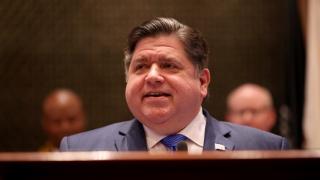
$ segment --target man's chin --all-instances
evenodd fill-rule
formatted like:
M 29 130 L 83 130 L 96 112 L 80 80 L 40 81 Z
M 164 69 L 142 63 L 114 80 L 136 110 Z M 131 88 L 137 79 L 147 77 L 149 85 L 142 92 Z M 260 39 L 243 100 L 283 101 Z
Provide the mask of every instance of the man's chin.
M 169 111 L 161 110 L 156 110 L 150 111 L 150 110 L 148 111 L 143 113 L 145 119 L 153 124 L 163 124 L 167 122 L 170 118 L 169 118 L 171 114 Z
M 169 119 L 165 117 L 160 115 L 153 115 L 151 116 L 147 116 L 145 117 L 146 121 L 148 121 L 153 124 L 158 124 L 160 125 L 166 123 L 168 120 Z

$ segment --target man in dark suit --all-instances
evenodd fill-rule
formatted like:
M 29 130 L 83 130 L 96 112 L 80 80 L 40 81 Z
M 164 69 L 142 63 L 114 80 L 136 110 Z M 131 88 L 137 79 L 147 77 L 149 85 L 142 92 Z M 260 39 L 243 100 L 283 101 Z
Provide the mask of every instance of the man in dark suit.
M 280 150 L 288 148 L 287 141 L 282 137 L 251 128 L 217 121 L 201 106 L 208 93 L 208 88 L 210 81 L 210 72 L 207 67 L 208 57 L 208 49 L 205 41 L 199 32 L 171 18 L 155 18 L 133 29 L 128 38 L 128 46 L 125 52 L 125 68 L 127 84 L 125 94 L 128 106 L 135 118 L 130 121 L 122 122 L 64 138 L 61 142 L 60 149 L 64 151 L 93 151 L 97 150 L 120 151 L 156 151 L 177 150 L 182 141 L 187 147 L 189 152 L 200 152 L 208 150 Z

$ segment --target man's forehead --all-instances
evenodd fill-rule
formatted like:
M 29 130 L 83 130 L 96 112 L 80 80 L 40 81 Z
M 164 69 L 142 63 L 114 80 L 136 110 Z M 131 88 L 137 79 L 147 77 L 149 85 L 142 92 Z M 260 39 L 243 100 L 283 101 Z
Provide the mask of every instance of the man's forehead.
M 268 105 L 268 101 L 265 99 L 261 97 L 254 97 L 250 96 L 252 97 L 236 97 L 230 102 L 229 103 L 230 108 L 237 109 L 256 108 L 260 108 L 265 106 Z
M 165 34 L 161 34 L 161 35 L 146 37 L 141 39 L 136 45 L 135 51 L 141 48 L 141 46 L 143 46 L 142 48 L 160 47 L 164 47 L 169 48 L 179 49 L 183 47 L 183 45 L 180 41 L 176 35 L 172 34 L 169 35 Z
M 171 37 L 166 36 L 162 37 L 149 37 L 144 39 L 139 42 L 133 54 L 132 60 L 136 59 L 141 60 L 150 58 L 150 56 L 152 56 L 160 58 L 173 58 L 177 56 L 183 56 L 187 57 L 183 47 L 179 40 L 174 37 L 175 36 Z M 171 39 L 173 38 L 174 40 Z

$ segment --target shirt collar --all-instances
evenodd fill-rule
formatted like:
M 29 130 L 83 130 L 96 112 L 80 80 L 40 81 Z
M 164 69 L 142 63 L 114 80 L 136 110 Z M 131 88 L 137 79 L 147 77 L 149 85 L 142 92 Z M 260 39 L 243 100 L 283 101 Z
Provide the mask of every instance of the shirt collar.
M 200 107 L 200 109 L 198 113 L 194 119 L 183 129 L 179 132 L 178 133 L 183 135 L 185 136 L 191 141 L 202 147 L 203 147 L 204 143 L 205 129 L 206 122 L 205 117 L 202 112 L 202 107 Z M 164 135 L 159 134 L 155 132 L 151 129 L 144 125 L 143 126 L 146 133 L 146 138 L 148 149 L 150 149 L 153 147 L 166 136 Z

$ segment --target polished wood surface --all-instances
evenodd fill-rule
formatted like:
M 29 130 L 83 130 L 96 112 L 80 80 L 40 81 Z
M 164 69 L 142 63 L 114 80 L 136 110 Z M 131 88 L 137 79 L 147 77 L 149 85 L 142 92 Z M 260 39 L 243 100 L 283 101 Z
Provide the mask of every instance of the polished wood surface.
M 227 179 L 237 179 L 241 178 L 252 179 L 300 179 L 311 178 L 315 179 L 320 177 L 320 151 L 245 151 L 205 152 L 201 154 L 190 154 L 183 152 L 170 153 L 128 152 L 116 152 L 98 151 L 96 152 L 64 152 L 42 153 L 23 152 L 19 153 L 0 153 L 0 179 L 11 179 L 22 178 L 43 179 L 70 178 L 70 176 L 80 178 L 86 178 L 133 179 L 165 179 L 168 177 L 181 179 L 193 179 L 197 178 L 210 179 L 220 178 Z
M 19 162 L 36 161 L 42 162 L 51 161 L 94 161 L 137 160 L 191 160 L 223 160 L 221 159 L 230 160 L 245 160 L 252 159 L 250 160 L 285 159 L 320 159 L 320 151 L 304 151 L 292 150 L 290 151 L 224 151 L 226 152 L 220 151 L 204 152 L 200 154 L 199 153 L 173 152 L 118 152 L 104 151 L 82 152 L 13 152 L 15 153 L 8 152 L 0 153 L 0 162 L 8 162 L 21 161 Z

